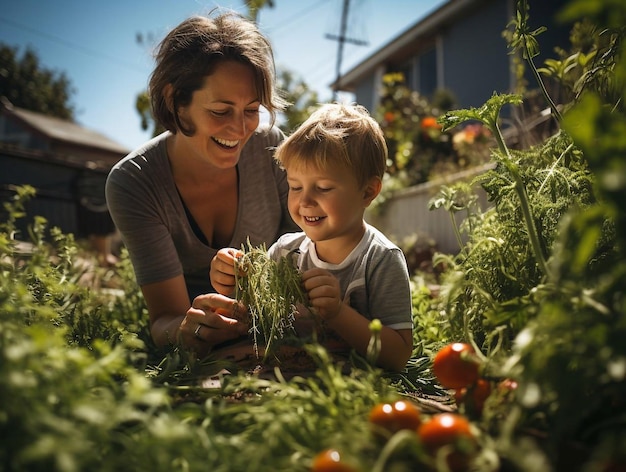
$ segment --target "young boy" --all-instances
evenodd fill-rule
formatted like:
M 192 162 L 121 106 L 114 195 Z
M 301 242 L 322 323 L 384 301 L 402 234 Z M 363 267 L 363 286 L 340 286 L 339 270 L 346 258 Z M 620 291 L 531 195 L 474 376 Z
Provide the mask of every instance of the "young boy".
M 318 109 L 289 137 L 277 147 L 276 158 L 286 172 L 289 186 L 288 207 L 291 216 L 303 232 L 285 234 L 268 249 L 273 260 L 296 251 L 297 261 L 313 312 L 322 322 L 325 344 L 348 351 L 351 347 L 364 356 L 371 336 L 369 322 L 377 317 L 383 325 L 380 335 L 381 345 L 378 363 L 381 367 L 398 371 L 403 369 L 412 352 L 412 307 L 408 268 L 402 251 L 379 231 L 364 221 L 364 212 L 381 190 L 388 153 L 382 130 L 363 106 L 326 103 Z

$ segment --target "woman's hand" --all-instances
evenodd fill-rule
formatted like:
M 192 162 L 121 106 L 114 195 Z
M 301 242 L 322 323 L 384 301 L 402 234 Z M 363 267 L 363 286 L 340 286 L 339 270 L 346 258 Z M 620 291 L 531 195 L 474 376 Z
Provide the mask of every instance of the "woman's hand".
M 180 326 L 179 333 L 181 344 L 191 348 L 200 354 L 206 354 L 215 346 L 224 342 L 238 338 L 247 333 L 246 308 L 234 299 L 215 293 L 211 293 L 196 297 L 183 320 Z
M 224 248 L 219 250 L 211 262 L 210 275 L 211 283 L 215 290 L 222 295 L 233 296 L 235 292 L 235 286 L 236 282 L 235 275 L 235 268 L 236 260 L 243 255 L 242 251 L 232 248 Z
M 340 286 L 338 279 L 329 272 L 323 269 L 317 268 L 305 271 L 302 275 L 302 279 L 304 287 L 308 294 L 309 302 L 315 313 L 324 320 L 328 321 L 336 317 L 340 312 L 342 305 Z

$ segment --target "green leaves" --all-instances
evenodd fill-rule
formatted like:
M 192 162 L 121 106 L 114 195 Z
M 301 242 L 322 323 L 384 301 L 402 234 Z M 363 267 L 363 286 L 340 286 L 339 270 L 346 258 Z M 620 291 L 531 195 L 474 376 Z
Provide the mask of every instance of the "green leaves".
M 250 316 L 251 331 L 254 338 L 255 349 L 258 357 L 258 347 L 260 343 L 264 349 L 263 358 L 275 353 L 277 343 L 295 332 L 293 325 L 298 306 L 307 306 L 307 296 L 301 284 L 300 274 L 291 257 L 284 257 L 277 261 L 270 259 L 264 246 L 258 247 L 253 247 L 248 243 L 247 247 L 242 247 L 244 254 L 236 263 L 236 299 L 247 305 Z
M 70 80 L 65 73 L 44 67 L 40 63 L 36 52 L 32 47 L 28 47 L 19 58 L 17 48 L 0 42 L 0 63 L 2 63 L 3 70 L 0 76 L 0 96 L 6 97 L 15 106 L 63 119 L 73 120 L 75 111 L 71 103 L 71 97 L 75 91 Z
M 467 109 L 455 110 L 447 112 L 438 120 L 443 126 L 445 130 L 461 124 L 467 121 L 477 120 L 489 126 L 492 132 L 496 130 L 495 126 L 497 125 L 501 109 L 507 104 L 518 105 L 522 103 L 522 97 L 518 94 L 502 94 L 494 93 L 481 107 L 477 108 L 472 107 Z
M 540 50 L 539 43 L 537 39 L 539 35 L 548 29 L 543 26 L 531 31 L 528 24 L 529 16 L 529 6 L 527 0 L 517 0 L 516 7 L 516 19 L 512 23 L 515 27 L 513 35 L 509 45 L 513 52 L 520 49 L 525 59 L 531 59 L 539 54 Z

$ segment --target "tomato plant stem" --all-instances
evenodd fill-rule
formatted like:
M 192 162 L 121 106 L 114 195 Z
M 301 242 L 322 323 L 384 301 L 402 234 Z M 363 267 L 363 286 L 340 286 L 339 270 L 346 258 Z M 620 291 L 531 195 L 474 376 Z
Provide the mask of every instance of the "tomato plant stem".
M 549 275 L 549 270 L 546 258 L 540 242 L 539 236 L 530 206 L 528 194 L 525 186 L 522 180 L 518 167 L 511 157 L 510 152 L 503 138 L 496 120 L 487 123 L 496 139 L 500 151 L 505 157 L 504 163 L 514 182 L 516 192 L 520 201 L 521 212 L 525 222 L 530 243 L 537 262 L 544 275 Z

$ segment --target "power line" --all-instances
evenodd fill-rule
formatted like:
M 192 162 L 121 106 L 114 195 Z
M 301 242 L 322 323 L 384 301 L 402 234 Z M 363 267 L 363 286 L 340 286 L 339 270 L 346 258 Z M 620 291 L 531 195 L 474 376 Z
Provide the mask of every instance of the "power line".
M 368 42 L 360 39 L 347 36 L 347 29 L 350 4 L 350 0 L 343 0 L 343 4 L 341 18 L 340 31 L 338 35 L 327 34 L 325 38 L 336 40 L 338 41 L 338 47 L 336 67 L 336 80 L 334 90 L 333 90 L 335 98 L 337 98 L 339 82 L 341 77 L 341 66 L 342 64 L 344 47 L 345 43 L 351 43 L 357 45 L 368 45 Z
M 276 33 L 284 29 L 289 27 L 293 27 L 293 23 L 295 20 L 306 19 L 307 15 L 330 1 L 331 0 L 324 0 L 322 1 L 316 1 L 311 5 L 295 13 L 288 18 L 282 21 L 281 25 L 273 29 L 269 28 L 268 32 L 272 33 Z
M 109 61 L 128 69 L 143 73 L 145 73 L 145 70 L 138 67 L 134 64 L 119 60 L 118 58 L 106 54 L 68 41 L 62 38 L 33 28 L 27 25 L 22 24 L 9 19 L 0 17 L 0 22 L 7 24 L 13 27 L 30 33 L 48 40 L 52 42 L 57 43 L 72 50 L 85 54 L 91 57 L 95 57 Z

